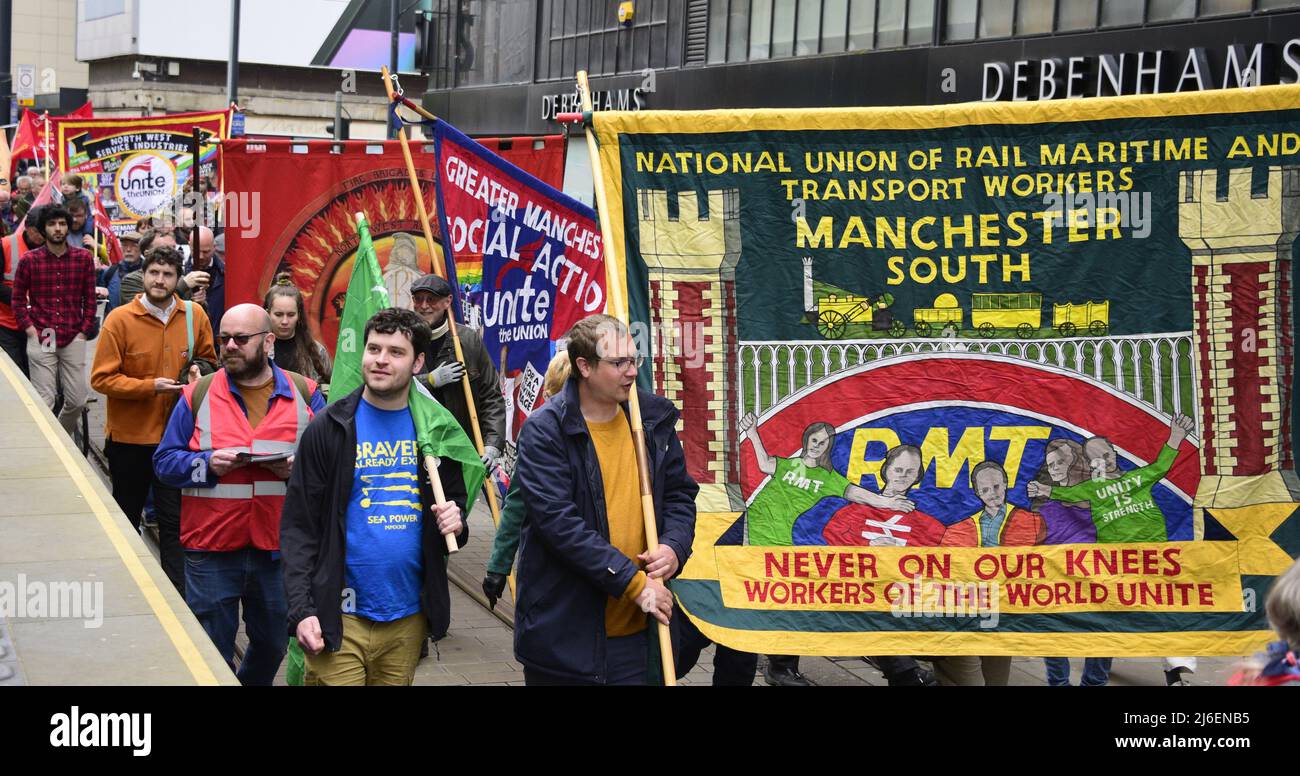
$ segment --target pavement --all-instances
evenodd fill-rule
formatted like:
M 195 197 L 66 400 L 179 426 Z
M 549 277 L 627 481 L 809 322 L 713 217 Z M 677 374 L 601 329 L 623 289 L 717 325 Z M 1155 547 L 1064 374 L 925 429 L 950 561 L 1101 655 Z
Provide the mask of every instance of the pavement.
M 0 685 L 159 685 L 236 684 L 234 678 L 183 601 L 168 582 L 142 538 L 133 531 L 101 480 L 9 358 L 0 354 L 0 467 Z
M 452 614 L 448 635 L 431 649 L 429 657 L 421 662 L 415 677 L 415 685 L 519 686 L 523 684 L 522 666 L 514 660 L 512 643 L 513 599 L 508 592 L 491 613 L 480 587 L 495 531 L 485 499 L 479 498 L 470 514 L 470 543 L 449 558 Z M 813 684 L 825 686 L 887 685 L 882 675 L 861 657 L 806 657 L 801 658 L 800 670 Z M 1109 683 L 1116 686 L 1163 686 L 1165 682 L 1161 658 L 1116 658 Z M 1222 685 L 1237 668 L 1238 658 L 1200 658 L 1197 674 L 1188 677 L 1191 685 Z M 1046 684 L 1044 662 L 1038 656 L 1014 659 L 1010 682 L 1011 686 L 1042 686 Z M 711 685 L 713 648 L 704 650 L 695 668 L 679 682 L 683 686 Z M 102 450 L 105 403 L 101 395 L 90 407 L 90 434 L 93 445 Z M 3 621 L 0 621 L 0 685 L 5 684 L 6 658 Z M 755 686 L 766 686 L 761 674 L 766 660 L 760 656 Z M 1073 660 L 1074 680 L 1082 668 L 1082 660 Z M 283 666 L 276 683 L 283 684 Z M 88 347 L 88 366 L 93 355 Z M 107 484 L 107 475 L 97 469 Z

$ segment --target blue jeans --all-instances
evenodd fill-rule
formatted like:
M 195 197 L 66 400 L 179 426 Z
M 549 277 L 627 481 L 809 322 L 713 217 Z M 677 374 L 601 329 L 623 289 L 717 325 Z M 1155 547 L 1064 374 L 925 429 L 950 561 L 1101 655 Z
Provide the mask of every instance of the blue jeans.
M 1107 684 L 1112 664 L 1114 658 L 1086 658 L 1079 686 L 1103 686 Z M 1046 667 L 1048 686 L 1069 686 L 1071 666 L 1068 658 L 1050 658 L 1044 658 Z
M 233 656 L 241 603 L 249 645 L 236 676 L 243 685 L 270 686 L 287 649 L 286 637 L 287 605 L 281 573 L 280 554 L 269 551 L 246 548 L 230 552 L 185 551 L 185 591 L 187 604 L 226 662 L 235 671 Z

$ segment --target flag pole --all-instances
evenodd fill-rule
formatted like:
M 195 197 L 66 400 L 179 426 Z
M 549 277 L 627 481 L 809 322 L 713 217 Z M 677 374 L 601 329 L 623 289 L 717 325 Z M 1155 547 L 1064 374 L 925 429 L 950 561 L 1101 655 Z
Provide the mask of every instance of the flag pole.
M 502 344 L 500 354 L 500 360 L 501 368 L 499 377 L 501 382 L 500 388 L 504 395 L 507 389 L 506 380 L 506 370 L 508 351 L 508 344 Z M 515 575 L 513 571 L 506 576 L 508 584 L 512 597 L 517 597 Z
M 424 463 L 429 473 L 431 485 L 434 493 L 435 504 L 439 507 L 446 503 L 446 499 L 438 468 L 438 462 L 436 457 L 432 455 L 424 455 Z M 445 534 L 444 537 L 449 554 L 459 551 L 454 535 Z M 357 225 L 369 225 L 363 212 L 358 212 L 354 215 Z M 468 516 L 464 515 L 463 520 L 467 524 Z
M 618 270 L 621 264 L 615 260 L 619 247 L 610 239 L 612 232 L 596 137 L 590 122 L 584 128 L 592 167 L 597 208 L 603 240 L 607 285 L 608 311 L 626 326 L 629 322 L 625 279 Z M 651 484 L 649 479 L 647 451 L 637 389 L 635 384 L 629 395 L 629 411 L 637 465 L 641 504 L 647 548 L 652 554 L 658 547 L 658 535 Z M 656 622 L 665 685 L 676 686 L 674 661 L 668 626 Z M 590 113 L 593 109 L 587 72 L 581 69 L 577 74 L 583 113 Z
M 47 183 L 50 179 L 50 156 L 52 152 L 50 145 L 50 134 L 49 113 L 48 110 L 43 113 L 44 119 L 44 137 L 45 157 L 44 170 Z
M 436 250 L 429 219 L 404 127 L 399 126 L 397 134 L 408 173 L 412 194 L 423 233 L 436 273 L 444 279 L 448 276 L 444 263 Z M 462 374 L 461 382 L 470 418 L 473 438 L 478 454 L 482 456 L 486 450 L 467 368 Z M 457 361 L 465 365 L 465 360 L 458 334 L 454 311 L 449 309 L 446 314 Z M 494 487 L 489 476 L 485 490 L 495 528 L 500 526 L 500 515 Z M 390 105 L 395 95 L 388 69 L 385 65 L 381 72 Z

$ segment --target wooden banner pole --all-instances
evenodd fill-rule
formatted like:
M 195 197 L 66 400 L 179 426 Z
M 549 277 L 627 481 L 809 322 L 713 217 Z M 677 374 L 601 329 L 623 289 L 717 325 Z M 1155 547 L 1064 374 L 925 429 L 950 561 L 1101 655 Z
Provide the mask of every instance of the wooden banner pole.
M 594 180 L 596 200 L 603 240 L 605 264 L 607 272 L 607 298 L 610 313 L 625 325 L 629 323 L 625 280 L 616 269 L 622 264 L 614 259 L 621 247 L 614 244 L 603 177 L 602 177 L 598 146 L 593 127 L 589 124 L 585 129 Z M 637 465 L 642 512 L 647 548 L 652 554 L 658 547 L 658 534 L 649 471 L 647 450 L 636 385 L 629 394 L 629 411 Z M 665 685 L 676 686 L 675 666 L 668 626 L 656 622 Z M 577 76 L 583 112 L 592 111 L 592 100 L 586 71 L 578 71 Z

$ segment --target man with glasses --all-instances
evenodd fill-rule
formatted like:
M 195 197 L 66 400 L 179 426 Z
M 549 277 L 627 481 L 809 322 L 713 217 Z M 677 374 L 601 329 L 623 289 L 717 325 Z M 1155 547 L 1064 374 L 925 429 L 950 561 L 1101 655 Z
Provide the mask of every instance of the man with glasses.
M 680 413 L 670 401 L 647 392 L 638 393 L 655 511 L 659 547 L 648 552 L 641 507 L 638 470 L 627 402 L 643 360 L 625 326 L 608 315 L 592 315 L 576 323 L 567 335 L 572 373 L 566 388 L 530 416 L 519 437 L 515 476 L 526 511 L 521 534 L 514 649 L 529 685 L 582 684 L 592 685 L 657 683 L 657 639 L 649 616 L 666 625 L 672 622 L 673 599 L 664 582 L 677 574 L 689 556 L 693 540 L 698 486 L 688 473 L 676 426 Z
M 286 650 L 283 628 L 288 615 L 280 562 L 280 517 L 297 446 L 312 417 L 326 405 L 315 381 L 277 367 L 270 358 L 275 346 L 269 316 L 261 306 L 243 303 L 225 312 L 217 338 L 222 369 L 184 387 L 153 460 L 158 478 L 167 485 L 182 488 L 181 540 L 184 552 L 186 602 L 231 667 L 241 604 L 250 645 L 237 674 L 242 684 L 270 686 Z
M 432 328 L 432 338 L 424 354 L 424 365 L 417 377 L 426 381 L 437 400 L 453 414 L 467 435 L 473 440 L 469 409 L 462 386 L 462 377 L 467 368 L 484 444 L 483 462 L 490 473 L 497 464 L 504 446 L 505 434 L 505 405 L 497 370 L 489 357 L 481 336 L 477 331 L 459 326 L 457 332 L 465 362 L 456 361 L 454 344 L 449 335 L 449 309 L 452 303 L 451 289 L 447 281 L 435 274 L 428 274 L 419 278 L 410 288 L 414 310 Z

